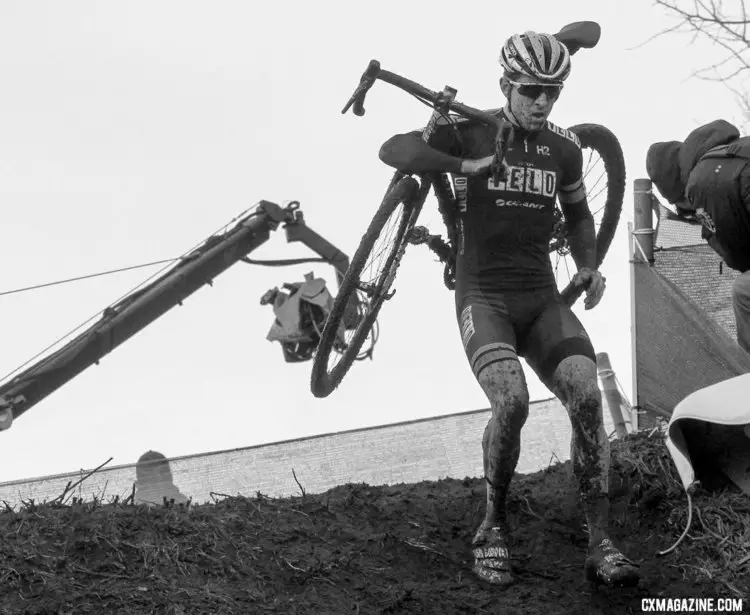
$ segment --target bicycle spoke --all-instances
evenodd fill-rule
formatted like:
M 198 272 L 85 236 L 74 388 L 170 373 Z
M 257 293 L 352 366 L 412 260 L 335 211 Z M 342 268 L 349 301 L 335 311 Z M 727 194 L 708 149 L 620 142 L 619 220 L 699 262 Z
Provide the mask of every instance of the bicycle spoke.
M 595 165 L 591 165 L 591 160 L 593 156 L 596 152 L 593 150 L 589 151 L 588 163 L 584 165 L 585 171 L 583 175 L 583 178 L 584 182 L 585 182 L 589 174 Z
M 401 243 L 405 242 L 403 227 L 405 223 L 405 215 L 404 204 L 400 203 L 395 209 L 386 222 L 377 238 L 360 274 L 356 293 L 358 300 L 358 310 L 361 321 L 367 316 L 384 300 L 390 297 L 385 293 L 391 282 L 388 278 L 391 273 L 394 255 L 404 247 L 397 244 L 401 234 Z M 356 329 L 344 331 L 342 340 L 335 352 L 330 353 L 328 360 L 328 371 L 331 372 L 339 362 L 343 353 L 360 330 Z M 363 346 L 364 350 L 360 352 L 357 358 L 364 358 L 377 339 L 378 331 L 376 322 L 368 333 Z
M 382 271 L 382 267 L 393 249 L 394 240 L 394 236 L 398 231 L 399 223 L 403 214 L 403 205 L 400 205 L 395 212 L 396 223 L 389 219 L 387 227 L 378 239 L 371 255 L 372 261 L 378 261 L 377 273 L 365 283 L 372 283 L 380 278 Z M 364 269 L 372 272 L 374 263 L 369 260 Z M 364 282 L 366 277 L 363 270 L 360 280 Z M 386 237 L 381 246 L 380 244 L 384 234 Z
M 596 194 L 600 194 L 602 189 L 598 187 L 603 178 L 605 183 L 604 187 L 606 190 L 606 171 L 599 176 L 594 184 L 590 186 L 587 185 L 587 193 L 593 193 L 599 189 L 599 192 Z M 594 171 L 592 166 L 588 172 Z

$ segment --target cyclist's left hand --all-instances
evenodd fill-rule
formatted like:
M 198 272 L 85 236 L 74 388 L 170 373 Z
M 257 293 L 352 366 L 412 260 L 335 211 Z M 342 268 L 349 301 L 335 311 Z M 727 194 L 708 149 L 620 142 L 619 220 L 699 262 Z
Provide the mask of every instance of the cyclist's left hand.
M 584 302 L 584 306 L 586 310 L 592 309 L 600 302 L 606 287 L 606 278 L 597 270 L 586 268 L 581 268 L 575 275 L 572 280 L 575 285 L 583 285 L 586 289 L 586 298 Z

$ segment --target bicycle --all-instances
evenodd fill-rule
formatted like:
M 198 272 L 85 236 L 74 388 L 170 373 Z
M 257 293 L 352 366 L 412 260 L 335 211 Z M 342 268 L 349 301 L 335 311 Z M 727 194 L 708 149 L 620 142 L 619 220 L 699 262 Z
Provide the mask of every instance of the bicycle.
M 414 176 L 397 171 L 393 176 L 383 199 L 360 243 L 342 280 L 331 311 L 325 325 L 314 357 L 311 378 L 311 391 L 315 397 L 326 397 L 339 385 L 353 363 L 368 336 L 385 301 L 391 299 L 396 291 L 390 291 L 407 244 L 426 244 L 445 263 L 444 284 L 451 290 L 455 288 L 455 263 L 453 234 L 456 199 L 447 173 L 427 173 Z M 457 90 L 446 85 L 441 92 L 436 92 L 395 73 L 381 69 L 378 60 L 372 60 L 360 79 L 360 83 L 342 111 L 346 113 L 352 106 L 355 116 L 365 115 L 364 102 L 367 93 L 378 79 L 398 87 L 434 109 L 422 135 L 423 140 L 429 141 L 440 118 L 450 121 L 449 113 L 478 121 L 497 128 L 494 158 L 491 169 L 495 182 L 504 176 L 504 152 L 512 137 L 512 128 L 489 111 L 482 111 L 455 101 Z M 601 265 L 614 236 L 621 212 L 625 189 L 625 170 L 623 153 L 618 140 L 610 130 L 597 124 L 580 124 L 570 128 L 580 139 L 582 148 L 589 148 L 601 156 L 607 177 L 606 198 L 597 235 L 597 266 Z M 555 36 L 567 46 L 571 55 L 583 48 L 593 48 L 598 42 L 601 28 L 594 22 L 575 22 L 564 27 Z M 416 221 L 432 187 L 447 230 L 447 242 L 438 235 L 432 235 L 423 227 L 416 227 Z M 360 279 L 369 259 L 381 255 L 374 245 L 396 211 L 395 233 L 387 248 L 383 266 L 370 283 Z M 351 340 L 342 347 L 341 342 L 342 321 L 347 305 L 358 304 L 362 311 Z M 564 256 L 569 253 L 564 221 L 559 206 L 555 211 L 558 219 L 549 252 Z M 586 289 L 570 282 L 561 293 L 571 307 Z M 329 368 L 332 349 L 340 356 L 340 361 Z

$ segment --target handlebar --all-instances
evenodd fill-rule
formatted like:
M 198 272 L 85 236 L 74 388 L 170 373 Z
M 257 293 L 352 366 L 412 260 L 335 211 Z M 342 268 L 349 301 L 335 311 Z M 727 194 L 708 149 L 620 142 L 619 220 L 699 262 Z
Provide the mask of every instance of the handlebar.
M 453 100 L 445 100 L 442 94 L 431 90 L 416 82 L 381 68 L 379 61 L 372 59 L 360 80 L 360 83 L 342 111 L 343 115 L 353 106 L 354 115 L 361 116 L 365 115 L 364 102 L 367 93 L 378 79 L 395 86 L 415 96 L 436 106 L 440 103 L 441 107 L 467 118 L 475 120 L 498 129 L 495 146 L 495 162 L 492 169 L 493 179 L 496 184 L 505 176 L 505 169 L 503 161 L 505 152 L 513 137 L 513 127 L 509 122 L 490 113 L 485 112 Z
M 371 60 L 367 68 L 360 79 L 360 83 L 356 90 L 343 109 L 341 114 L 345 114 L 352 105 L 354 106 L 353 113 L 358 116 L 362 116 L 366 113 L 363 105 L 367 93 L 374 84 L 376 79 L 381 75 L 380 64 L 377 60 Z
M 354 115 L 362 116 L 365 112 L 363 105 L 367 93 L 378 79 L 395 86 L 411 94 L 428 101 L 434 104 L 438 99 L 443 100 L 440 94 L 427 88 L 416 82 L 389 71 L 380 68 L 380 63 L 376 60 L 371 60 L 366 70 L 361 77 L 360 83 L 342 111 L 343 115 L 354 105 Z M 448 109 L 462 116 L 479 121 L 488 125 L 501 127 L 502 120 L 491 114 L 471 107 L 456 101 L 447 102 Z

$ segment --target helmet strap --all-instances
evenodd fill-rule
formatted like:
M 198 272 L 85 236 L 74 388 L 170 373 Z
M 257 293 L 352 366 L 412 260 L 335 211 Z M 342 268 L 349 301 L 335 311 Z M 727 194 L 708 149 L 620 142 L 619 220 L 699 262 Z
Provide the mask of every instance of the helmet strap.
M 515 127 L 520 127 L 520 124 L 512 111 L 511 106 L 511 99 L 509 96 L 504 109 L 504 113 Z

